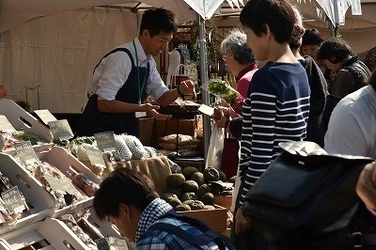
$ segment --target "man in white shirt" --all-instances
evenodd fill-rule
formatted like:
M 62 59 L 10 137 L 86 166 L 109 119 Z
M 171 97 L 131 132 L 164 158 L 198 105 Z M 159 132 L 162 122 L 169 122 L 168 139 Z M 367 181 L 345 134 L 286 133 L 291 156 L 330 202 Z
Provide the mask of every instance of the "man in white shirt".
M 160 107 L 159 105 L 166 106 L 182 95 L 191 95 L 196 96 L 193 82 L 189 81 L 184 81 L 175 89 L 169 90 L 164 83 L 157 69 L 153 56 L 156 56 L 164 50 L 176 31 L 177 27 L 174 14 L 171 11 L 161 8 L 147 10 L 143 14 L 138 37 L 133 40 L 114 49 L 104 56 L 95 68 L 90 86 L 88 92 L 89 99 L 83 112 L 78 129 L 77 136 L 91 136 L 99 132 L 108 131 L 112 131 L 116 134 L 126 133 L 139 137 L 139 131 L 138 118 L 143 116 L 147 113 L 153 112 Z M 144 103 L 145 98 L 149 95 L 160 104 L 158 105 L 153 105 L 149 103 Z
M 329 121 L 328 129 L 325 135 L 325 150 L 329 153 L 346 154 L 351 155 L 364 156 L 376 158 L 376 72 L 375 70 L 368 81 L 368 85 L 354 92 L 349 94 L 340 101 L 334 109 Z

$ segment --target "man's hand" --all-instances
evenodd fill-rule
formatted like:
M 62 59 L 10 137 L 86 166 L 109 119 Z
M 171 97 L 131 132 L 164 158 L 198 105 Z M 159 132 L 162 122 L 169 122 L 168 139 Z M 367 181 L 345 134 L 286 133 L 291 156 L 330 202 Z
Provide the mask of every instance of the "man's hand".
M 158 105 L 154 105 L 150 103 L 145 103 L 140 105 L 141 107 L 140 113 L 141 112 L 148 112 L 146 113 L 153 111 L 151 110 L 156 110 L 160 108 L 160 106 Z
M 173 116 L 172 115 L 164 114 L 159 113 L 157 110 L 153 109 L 151 111 L 147 112 L 147 114 L 150 118 L 150 116 L 156 118 L 158 120 L 164 120 L 169 119 Z
M 195 101 L 197 97 L 197 96 L 194 83 L 190 80 L 185 80 L 180 83 L 178 87 L 180 91 L 181 92 L 185 95 L 191 95 Z
M 236 234 L 240 234 L 240 233 L 244 232 L 250 228 L 250 224 L 248 222 L 245 218 L 241 210 L 239 208 L 236 213 L 235 220 L 236 220 L 235 231 Z

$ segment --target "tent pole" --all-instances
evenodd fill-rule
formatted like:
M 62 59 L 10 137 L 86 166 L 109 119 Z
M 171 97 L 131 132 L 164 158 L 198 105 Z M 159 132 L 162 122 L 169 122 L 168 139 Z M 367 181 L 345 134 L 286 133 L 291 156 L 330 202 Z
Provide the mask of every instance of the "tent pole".
M 199 22 L 199 45 L 200 69 L 200 74 L 201 84 L 205 84 L 208 80 L 207 59 L 206 33 L 205 32 L 205 21 L 200 15 L 198 16 Z M 203 115 L 203 128 L 204 150 L 204 157 L 206 163 L 206 159 L 208 151 L 210 136 L 211 130 L 210 117 Z M 203 89 L 201 89 L 202 97 L 203 104 L 210 105 L 210 97 L 209 92 Z

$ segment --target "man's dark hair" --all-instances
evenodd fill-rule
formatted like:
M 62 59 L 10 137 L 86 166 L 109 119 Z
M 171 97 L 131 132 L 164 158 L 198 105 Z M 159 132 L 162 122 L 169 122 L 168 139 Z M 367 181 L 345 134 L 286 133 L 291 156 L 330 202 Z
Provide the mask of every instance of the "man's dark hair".
M 108 175 L 102 182 L 100 185 L 100 189 L 96 192 L 94 199 L 94 208 L 98 218 L 102 220 L 105 219 L 107 215 L 119 216 L 119 205 L 124 204 L 131 205 L 137 208 L 139 211 L 143 211 L 154 199 L 159 197 L 155 189 L 153 182 L 145 175 L 135 170 L 123 167 L 119 167 Z
M 324 40 L 323 38 L 317 29 L 311 28 L 313 29 L 306 29 L 304 34 L 302 38 L 302 45 L 320 45 Z
M 290 4 L 285 0 L 249 0 L 241 11 L 240 18 L 242 25 L 247 27 L 253 30 L 257 36 L 261 36 L 262 34 L 266 32 L 266 25 L 268 25 L 277 42 L 282 43 L 286 42 L 289 43 L 295 22 L 295 15 L 293 10 Z
M 153 8 L 155 9 L 150 9 L 145 11 L 142 17 L 139 33 L 141 34 L 144 30 L 148 30 L 150 34 L 152 37 L 161 33 L 171 33 L 175 34 L 177 30 L 177 24 L 175 20 L 175 16 L 173 12 L 172 11 L 161 8 Z
M 322 42 L 320 46 L 319 50 L 317 54 L 317 59 L 320 60 L 329 60 L 330 62 L 335 64 L 343 61 L 350 55 L 352 55 L 352 50 L 348 43 L 343 40 L 336 38 L 331 37 Z

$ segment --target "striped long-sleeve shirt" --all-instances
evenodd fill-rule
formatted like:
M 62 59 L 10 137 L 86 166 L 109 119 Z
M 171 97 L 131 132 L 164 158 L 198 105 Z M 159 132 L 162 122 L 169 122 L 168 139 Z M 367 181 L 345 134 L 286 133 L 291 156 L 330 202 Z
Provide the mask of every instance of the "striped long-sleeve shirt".
M 302 141 L 306 136 L 306 130 L 309 111 L 309 104 L 310 90 L 307 77 L 306 72 L 300 63 L 284 63 L 268 62 L 265 66 L 257 71 L 253 76 L 246 100 L 243 105 L 243 120 L 241 142 L 240 176 L 242 182 L 238 196 L 238 205 L 241 205 L 247 192 L 264 172 L 270 164 L 280 153 L 280 149 L 278 143 L 284 141 Z

